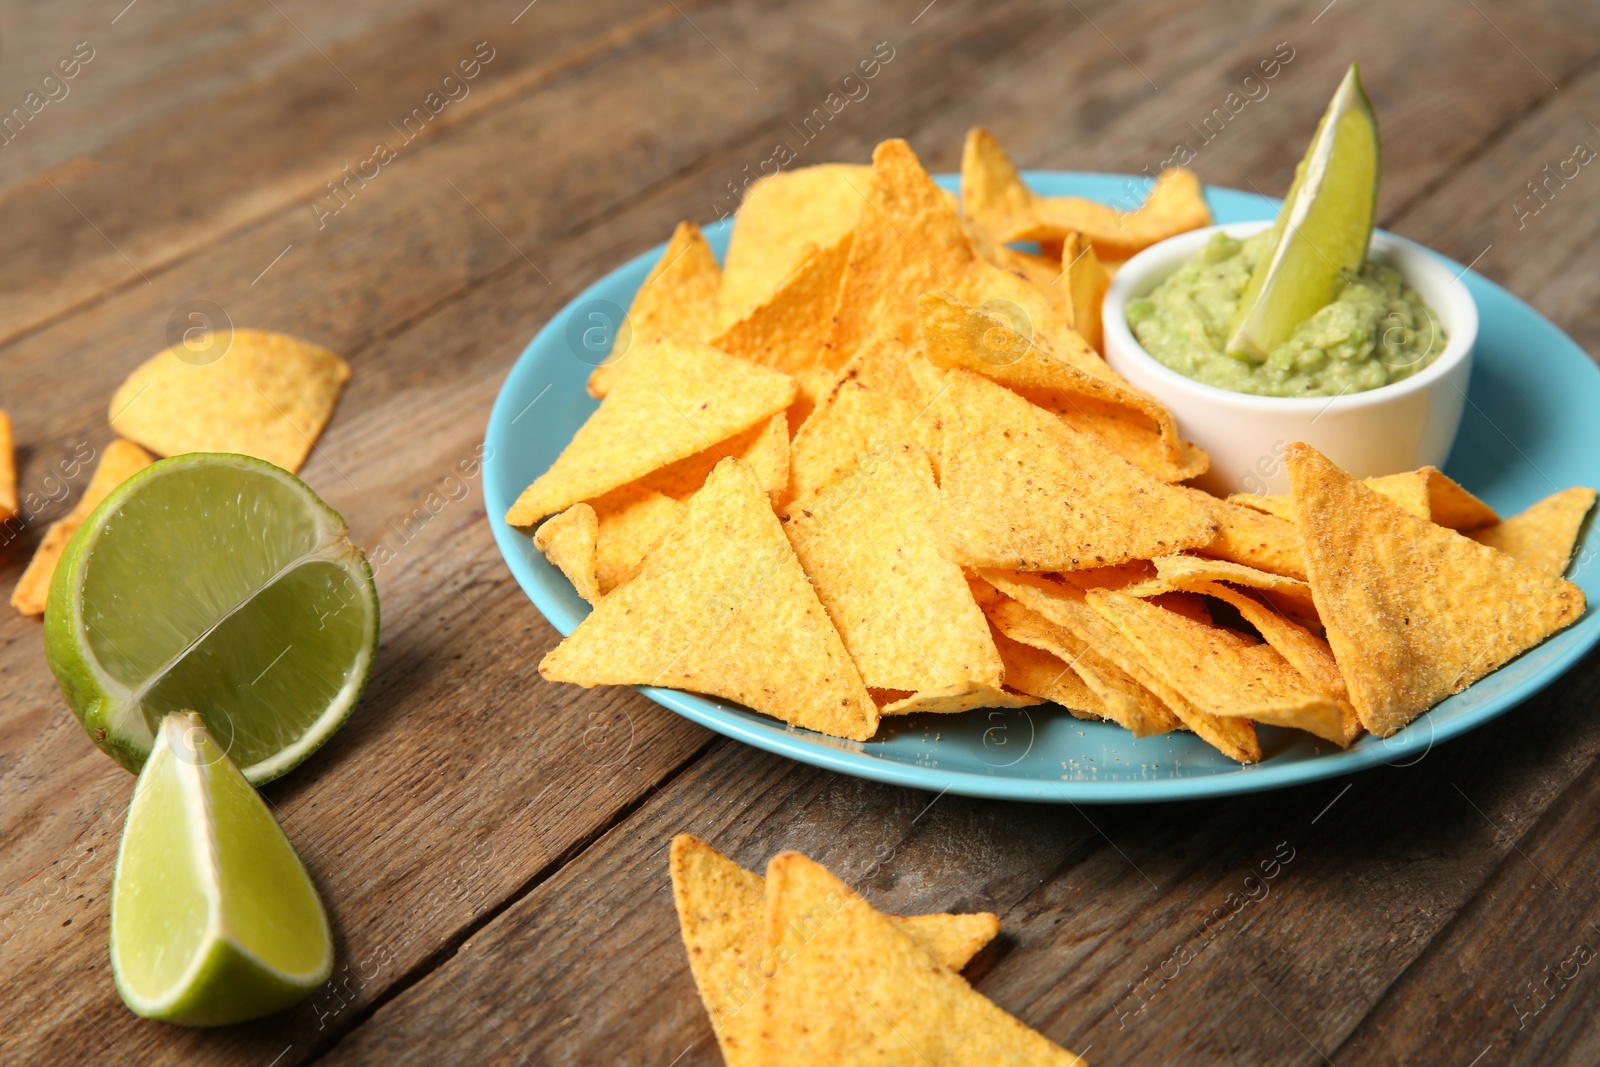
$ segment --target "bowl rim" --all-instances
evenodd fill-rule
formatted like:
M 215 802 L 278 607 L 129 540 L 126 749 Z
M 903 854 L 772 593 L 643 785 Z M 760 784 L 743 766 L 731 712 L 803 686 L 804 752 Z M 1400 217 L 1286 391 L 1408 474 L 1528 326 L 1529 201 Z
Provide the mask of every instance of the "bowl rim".
M 1429 301 L 1450 332 L 1445 349 L 1438 358 L 1421 372 L 1403 380 L 1359 392 L 1328 397 L 1274 397 L 1233 391 L 1194 380 L 1161 362 L 1143 348 L 1126 322 L 1125 305 L 1135 291 L 1147 291 L 1185 263 L 1216 231 L 1247 237 L 1273 226 L 1271 219 L 1214 225 L 1184 232 L 1152 245 L 1127 261 L 1115 274 L 1101 305 L 1108 360 L 1114 338 L 1120 354 L 1133 361 L 1165 387 L 1181 390 L 1201 400 L 1251 410 L 1285 414 L 1346 411 L 1390 403 L 1430 389 L 1470 357 L 1480 325 L 1476 301 L 1461 279 L 1466 270 L 1455 271 L 1453 262 L 1414 241 L 1375 228 L 1369 252 L 1381 257 L 1399 252 L 1408 259 L 1401 271 L 1407 282 L 1415 287 L 1418 272 L 1430 273 L 1440 292 L 1448 294 L 1443 308 Z M 1161 277 L 1146 285 L 1158 271 Z

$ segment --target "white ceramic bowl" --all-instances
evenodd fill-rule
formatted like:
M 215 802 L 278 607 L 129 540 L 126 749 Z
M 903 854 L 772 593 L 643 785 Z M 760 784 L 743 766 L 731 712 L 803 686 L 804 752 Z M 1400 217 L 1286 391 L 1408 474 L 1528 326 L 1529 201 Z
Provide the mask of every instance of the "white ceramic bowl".
M 1158 398 L 1174 413 L 1181 434 L 1211 455 L 1211 470 L 1196 482 L 1212 492 L 1284 493 L 1290 488 L 1282 457 L 1288 443 L 1304 440 L 1358 478 L 1394 473 L 1429 464 L 1442 466 L 1454 441 L 1463 411 L 1479 321 L 1475 301 L 1447 263 L 1415 242 L 1375 231 L 1368 256 L 1393 266 L 1439 316 L 1447 337 L 1446 348 L 1432 364 L 1412 377 L 1376 389 L 1330 398 L 1278 398 L 1239 393 L 1203 384 L 1172 370 L 1147 353 L 1133 336 L 1125 317 L 1126 302 L 1143 296 L 1183 264 L 1196 257 L 1215 230 L 1240 238 L 1265 230 L 1271 223 L 1254 222 L 1199 229 L 1162 241 L 1129 260 L 1113 278 L 1103 306 L 1106 359 L 1111 366 L 1133 384 Z

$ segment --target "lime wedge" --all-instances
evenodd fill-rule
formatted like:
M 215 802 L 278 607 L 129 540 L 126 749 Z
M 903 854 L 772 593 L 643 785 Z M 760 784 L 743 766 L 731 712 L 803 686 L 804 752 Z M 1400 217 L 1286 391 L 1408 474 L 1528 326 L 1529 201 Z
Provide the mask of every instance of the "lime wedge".
M 196 710 L 217 742 L 252 783 L 261 784 L 294 768 L 338 729 L 356 703 L 370 671 L 378 637 L 378 603 L 369 565 L 348 539 L 343 520 L 292 474 L 263 461 L 238 455 L 194 453 L 159 461 L 116 488 L 90 516 L 69 545 L 54 575 L 45 620 L 46 653 L 63 694 L 94 742 L 131 771 L 143 766 L 162 716 L 178 710 Z
M 140 1016 L 195 1026 L 224 1025 L 269 1014 L 298 1001 L 324 983 L 332 971 L 333 951 L 328 920 L 308 874 L 266 805 L 207 732 L 198 714 L 173 714 L 161 721 L 130 806 L 112 885 L 110 953 L 117 988 L 127 1006 Z
M 1269 252 L 1257 263 L 1242 298 L 1227 352 L 1241 358 L 1260 361 L 1292 334 L 1295 328 L 1337 297 L 1343 274 L 1357 272 L 1365 258 L 1373 227 L 1379 180 L 1379 142 L 1376 116 L 1362 88 L 1357 66 L 1352 64 L 1325 112 L 1273 227 Z

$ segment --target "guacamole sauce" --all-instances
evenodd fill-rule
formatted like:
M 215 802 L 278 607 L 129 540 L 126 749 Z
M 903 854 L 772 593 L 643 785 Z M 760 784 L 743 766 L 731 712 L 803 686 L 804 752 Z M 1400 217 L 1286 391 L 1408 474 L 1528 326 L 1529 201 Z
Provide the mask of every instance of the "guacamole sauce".
M 1411 376 L 1430 364 L 1445 349 L 1446 337 L 1438 317 L 1391 267 L 1367 261 L 1354 276 L 1347 276 L 1337 297 L 1301 325 L 1262 362 L 1224 352 L 1243 291 L 1259 258 L 1270 251 L 1270 230 L 1240 241 L 1218 231 L 1197 258 L 1170 275 L 1146 297 L 1128 302 L 1125 313 L 1130 327 L 1144 349 L 1166 366 L 1202 383 L 1237 392 L 1280 397 L 1334 396 L 1373 389 Z

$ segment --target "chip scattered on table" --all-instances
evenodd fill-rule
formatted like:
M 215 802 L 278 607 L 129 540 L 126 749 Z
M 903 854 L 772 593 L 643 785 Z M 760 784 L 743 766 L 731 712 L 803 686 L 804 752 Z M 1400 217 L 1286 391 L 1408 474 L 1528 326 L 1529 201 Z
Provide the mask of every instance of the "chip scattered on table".
M 841 1067 L 872 1064 L 915 1064 L 930 1067 L 1045 1067 L 1081 1067 L 1084 1061 L 1032 1030 L 979 993 L 951 969 L 932 959 L 910 936 L 825 869 L 798 853 L 785 851 L 772 859 L 767 870 L 764 942 L 780 961 L 760 992 L 762 1019 L 757 1064 L 825 1064 Z
M 16 515 L 18 503 L 16 466 L 12 424 L 8 414 L 0 410 L 0 521 Z
M 107 446 L 82 496 L 71 512 L 48 528 L 12 594 L 11 603 L 25 615 L 42 615 L 46 607 L 50 585 L 57 565 L 68 544 L 81 525 L 110 493 L 130 477 L 154 462 L 155 458 L 132 442 L 118 439 Z
M 266 460 L 294 473 L 300 469 L 332 414 L 343 385 L 350 377 L 350 367 L 332 351 L 284 334 L 258 330 L 240 329 L 207 335 L 210 346 L 201 360 L 182 344 L 166 350 L 139 366 L 117 390 L 108 409 L 113 430 L 162 457 L 201 451 L 238 453 Z
M 759 993 L 774 962 L 764 943 L 766 898 L 766 879 L 733 863 L 698 837 L 681 833 L 671 842 L 669 867 L 680 931 L 698 992 L 710 1019 L 727 1067 L 746 1067 L 756 1063 L 762 1020 Z M 937 964 L 958 971 L 999 932 L 999 920 L 991 913 L 883 916 Z

